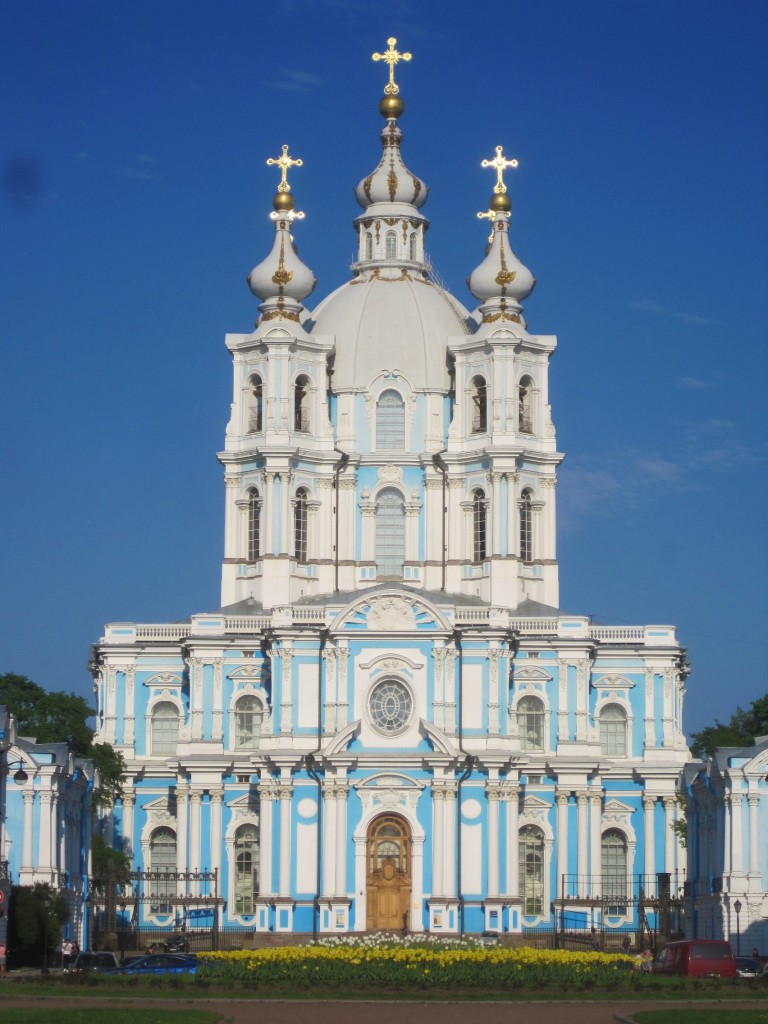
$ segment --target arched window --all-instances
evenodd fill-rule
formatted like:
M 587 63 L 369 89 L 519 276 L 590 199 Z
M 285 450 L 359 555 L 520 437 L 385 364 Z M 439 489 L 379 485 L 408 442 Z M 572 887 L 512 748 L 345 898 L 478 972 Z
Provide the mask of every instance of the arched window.
M 380 449 L 391 449 L 402 450 L 405 445 L 405 408 L 403 400 L 399 393 L 391 389 L 383 391 L 377 403 L 376 414 L 376 446 Z
M 599 724 L 601 752 L 607 756 L 624 757 L 627 752 L 627 719 L 625 710 L 618 704 L 607 704 L 600 712 Z
M 248 433 L 261 432 L 263 429 L 263 383 L 260 375 L 253 375 L 249 381 L 249 395 L 248 428 Z
M 411 234 L 409 240 L 409 256 L 412 261 L 417 261 L 417 236 L 415 232 Z
M 304 375 L 300 375 L 296 380 L 294 388 L 294 429 L 298 432 L 308 433 L 310 430 L 310 395 L 309 393 L 310 383 L 309 379 Z
M 235 727 L 235 749 L 257 749 L 259 742 L 263 712 L 261 702 L 254 695 L 247 695 L 240 698 L 235 705 L 234 723 Z
M 478 488 L 473 493 L 472 509 L 473 515 L 473 561 L 480 564 L 487 556 L 487 511 L 484 491 Z
M 380 492 L 376 503 L 375 518 L 375 545 L 377 572 L 377 578 L 403 578 L 405 553 L 405 513 L 402 495 L 395 488 L 387 488 Z
M 530 489 L 524 489 L 521 495 L 520 506 L 520 557 L 523 562 L 529 562 L 533 561 L 533 520 L 532 493 Z
M 235 859 L 234 882 L 235 912 L 238 915 L 251 915 L 255 913 L 255 903 L 259 890 L 258 878 L 259 870 L 259 838 L 257 826 L 247 823 L 237 829 L 234 842 Z
M 371 233 L 367 232 L 365 236 L 365 259 L 370 261 L 373 257 L 373 239 Z
M 602 889 L 603 895 L 609 904 L 607 914 L 622 915 L 626 913 L 627 883 L 627 846 L 626 839 L 623 833 L 616 829 L 612 829 L 603 833 L 601 845 Z
M 526 825 L 520 830 L 518 843 L 520 892 L 522 900 L 522 913 L 527 916 L 540 916 L 544 910 L 544 835 L 540 829 L 532 825 Z
M 521 379 L 518 388 L 518 428 L 521 433 L 533 433 L 533 410 L 532 406 L 533 396 L 533 384 L 531 378 L 527 376 Z
M 471 433 L 484 433 L 487 429 L 487 389 L 485 379 L 481 376 L 477 376 L 473 378 L 471 385 L 472 417 Z
M 259 493 L 256 488 L 251 488 L 248 493 L 248 553 L 247 557 L 249 562 L 253 562 L 259 559 L 260 552 L 260 517 L 261 501 Z
M 152 711 L 151 720 L 151 750 L 153 756 L 169 756 L 175 753 L 179 735 L 179 713 L 177 707 L 172 703 L 164 701 L 157 704 Z
M 308 490 L 302 487 L 297 490 L 294 505 L 294 552 L 297 563 L 305 565 L 308 561 Z
M 530 696 L 525 696 L 518 702 L 516 711 L 518 728 L 522 750 L 542 750 L 544 746 L 544 724 L 545 720 L 543 703 L 540 699 Z
M 385 257 L 388 259 L 394 259 L 397 255 L 397 239 L 394 231 L 387 231 L 385 238 Z
M 176 883 L 175 876 L 177 869 L 176 836 L 174 831 L 167 827 L 161 827 L 154 830 L 151 836 L 149 853 L 150 863 L 150 877 L 148 883 L 151 907 L 151 913 L 160 914 L 172 913 L 173 901 L 176 895 Z

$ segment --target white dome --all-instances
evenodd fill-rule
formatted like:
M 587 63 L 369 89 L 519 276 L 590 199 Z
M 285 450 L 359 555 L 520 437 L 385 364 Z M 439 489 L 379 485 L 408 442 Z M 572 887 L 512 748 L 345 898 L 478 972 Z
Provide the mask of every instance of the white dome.
M 448 391 L 447 346 L 449 338 L 474 332 L 468 312 L 455 298 L 424 278 L 412 276 L 406 269 L 382 267 L 343 285 L 321 302 L 304 326 L 312 334 L 335 337 L 335 356 L 332 386 L 334 391 L 351 388 L 362 391 L 379 372 L 397 370 L 407 378 L 414 389 Z

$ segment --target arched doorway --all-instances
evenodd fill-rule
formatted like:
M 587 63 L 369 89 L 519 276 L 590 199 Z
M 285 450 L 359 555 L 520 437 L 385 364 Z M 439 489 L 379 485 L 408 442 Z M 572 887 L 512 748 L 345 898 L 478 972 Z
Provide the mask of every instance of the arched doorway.
M 409 910 L 411 895 L 411 834 L 409 826 L 402 818 L 394 815 L 386 815 L 376 818 L 369 827 L 367 838 L 367 920 L 366 925 L 368 930 L 400 930 L 409 920 Z

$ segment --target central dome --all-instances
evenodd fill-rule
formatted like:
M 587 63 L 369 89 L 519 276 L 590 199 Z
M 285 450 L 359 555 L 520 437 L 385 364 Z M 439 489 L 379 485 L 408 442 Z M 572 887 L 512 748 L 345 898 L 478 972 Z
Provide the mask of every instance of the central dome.
M 335 337 L 335 357 L 332 386 L 334 391 L 345 389 L 363 390 L 379 372 L 397 370 L 407 378 L 414 389 L 449 391 L 449 377 L 446 360 L 448 339 L 452 336 L 471 333 L 469 313 L 458 301 L 431 281 L 399 267 L 382 267 L 344 284 L 320 303 L 304 327 L 313 334 Z

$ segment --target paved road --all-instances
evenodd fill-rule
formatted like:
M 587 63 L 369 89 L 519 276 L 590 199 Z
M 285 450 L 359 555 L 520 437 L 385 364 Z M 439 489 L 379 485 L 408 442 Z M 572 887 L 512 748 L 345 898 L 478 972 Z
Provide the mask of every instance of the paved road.
M 650 1001 L 578 1002 L 572 1001 L 521 1003 L 448 1003 L 329 1001 L 185 1000 L 151 1000 L 67 998 L 66 1004 L 104 1008 L 103 1022 L 109 1023 L 109 1008 L 140 1005 L 147 1008 L 185 1009 L 193 1006 L 217 1011 L 221 1016 L 221 1024 L 356 1024 L 462 1024 L 594 1024 L 612 1024 L 631 1017 L 634 1010 L 690 1007 L 724 1009 L 724 1020 L 733 1009 L 752 1009 L 765 1004 L 758 1001 Z M 22 1006 L 50 1007 L 53 1021 L 59 999 L 9 998 L 3 993 L 0 997 L 0 1017 L 7 1020 L 5 1010 Z

